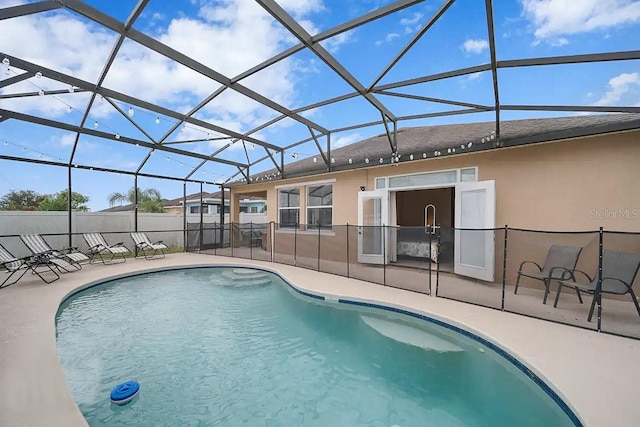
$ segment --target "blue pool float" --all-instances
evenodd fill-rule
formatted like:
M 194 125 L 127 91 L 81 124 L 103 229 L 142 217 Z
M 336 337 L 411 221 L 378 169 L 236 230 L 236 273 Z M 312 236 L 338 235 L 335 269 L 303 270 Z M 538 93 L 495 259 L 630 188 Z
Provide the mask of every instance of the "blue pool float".
M 110 395 L 110 399 L 112 403 L 119 405 L 123 405 L 129 402 L 136 397 L 140 390 L 140 384 L 136 381 L 129 381 L 118 385 L 111 391 Z

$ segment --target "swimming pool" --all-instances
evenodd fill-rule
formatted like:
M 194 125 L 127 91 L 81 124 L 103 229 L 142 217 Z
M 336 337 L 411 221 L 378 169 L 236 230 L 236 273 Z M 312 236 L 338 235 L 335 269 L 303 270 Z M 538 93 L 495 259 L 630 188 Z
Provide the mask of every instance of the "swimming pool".
M 483 343 L 441 327 L 394 313 L 348 304 L 329 304 L 299 295 L 277 276 L 245 275 L 231 268 L 193 268 L 140 275 L 112 281 L 77 293 L 65 301 L 57 315 L 58 354 L 73 397 L 91 426 L 164 425 L 387 426 L 539 426 L 569 426 L 575 424 L 560 405 L 518 368 Z M 119 408 L 108 402 L 111 388 L 131 378 L 141 382 L 141 396 L 128 405 Z

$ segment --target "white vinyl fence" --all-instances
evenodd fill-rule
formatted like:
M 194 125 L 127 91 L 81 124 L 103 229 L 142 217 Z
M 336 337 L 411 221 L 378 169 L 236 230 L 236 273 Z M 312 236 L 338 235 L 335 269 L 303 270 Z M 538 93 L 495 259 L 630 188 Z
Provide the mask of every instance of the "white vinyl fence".
M 25 256 L 31 254 L 18 237 L 1 237 L 35 233 L 40 234 L 65 234 L 58 236 L 45 236 L 45 240 L 54 248 L 68 247 L 68 235 L 69 217 L 67 212 L 0 211 L 0 242 L 4 246 L 16 257 Z M 102 232 L 108 243 L 113 244 L 122 242 L 132 250 L 133 244 L 128 233 L 134 230 L 134 212 L 74 212 L 72 214 L 72 233 L 97 232 Z M 138 213 L 138 230 L 148 232 L 149 238 L 153 241 L 161 240 L 170 247 L 184 247 L 184 236 L 183 231 L 183 214 L 155 213 Z M 240 213 L 240 223 L 266 223 L 266 214 L 250 214 Z M 81 235 L 73 236 L 72 244 L 84 251 L 87 247 Z M 219 215 L 203 215 L 203 223 L 214 223 L 219 221 Z M 200 223 L 200 214 L 187 214 L 187 223 Z M 225 214 L 225 223 L 229 223 L 229 214 Z

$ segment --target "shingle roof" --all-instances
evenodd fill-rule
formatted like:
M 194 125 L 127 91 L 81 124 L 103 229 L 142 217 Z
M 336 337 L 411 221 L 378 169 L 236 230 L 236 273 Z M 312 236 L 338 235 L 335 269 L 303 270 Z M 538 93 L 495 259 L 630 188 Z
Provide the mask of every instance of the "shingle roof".
M 501 122 L 501 147 L 506 147 L 622 131 L 640 129 L 640 114 L 604 114 L 535 119 L 514 120 Z M 487 150 L 495 147 L 495 122 L 474 123 L 402 128 L 397 130 L 397 149 L 401 162 L 408 161 L 412 154 L 415 160 L 435 157 L 435 152 L 439 151 L 444 156 Z M 389 164 L 391 160 L 391 150 L 389 140 L 385 133 L 365 140 L 332 150 L 331 157 L 336 160 L 332 165 L 332 170 L 343 170 L 375 166 L 380 165 L 379 158 L 383 159 L 382 164 Z M 284 173 L 286 177 L 304 176 L 328 172 L 322 158 L 319 154 L 314 162 L 312 157 L 285 164 Z M 277 169 L 273 169 L 252 176 L 253 182 L 277 177 Z M 246 185 L 243 181 L 227 184 L 231 186 Z M 455 153 L 449 153 L 448 149 L 455 149 Z M 369 163 L 365 163 L 365 158 L 369 158 Z

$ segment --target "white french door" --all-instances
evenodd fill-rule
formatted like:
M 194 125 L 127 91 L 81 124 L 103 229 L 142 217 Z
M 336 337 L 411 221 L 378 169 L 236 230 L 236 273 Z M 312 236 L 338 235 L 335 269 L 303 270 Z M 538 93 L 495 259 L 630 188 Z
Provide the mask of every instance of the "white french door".
M 358 193 L 358 262 L 362 263 L 381 264 L 385 263 L 389 256 L 386 246 L 388 245 L 388 236 L 385 236 L 385 230 L 382 226 L 388 225 L 389 192 L 385 190 L 376 190 L 374 191 L 362 191 Z
M 463 230 L 467 229 L 493 229 L 495 225 L 495 180 L 486 181 L 457 183 L 455 189 L 455 216 L 454 273 L 475 278 L 486 281 L 494 281 L 495 235 L 494 230 Z

